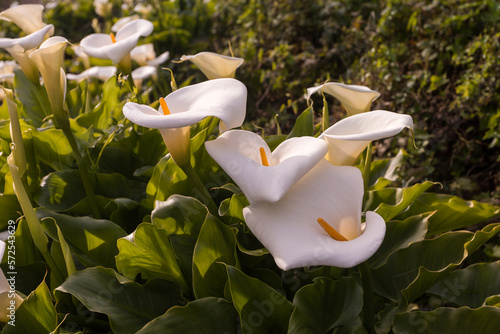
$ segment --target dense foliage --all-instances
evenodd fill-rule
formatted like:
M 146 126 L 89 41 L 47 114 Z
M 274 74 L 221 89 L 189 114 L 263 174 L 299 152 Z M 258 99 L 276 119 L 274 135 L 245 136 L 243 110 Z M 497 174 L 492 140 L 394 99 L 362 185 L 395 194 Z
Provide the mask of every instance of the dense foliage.
M 474 332 L 481 323 L 481 333 L 496 333 L 500 324 L 499 174 L 500 138 L 500 85 L 495 79 L 500 73 L 498 20 L 500 8 L 494 1 L 469 2 L 455 0 L 442 2 L 406 1 L 340 1 L 202 0 L 148 1 L 109 1 L 114 5 L 108 14 L 96 15 L 91 0 L 56 2 L 45 8 L 44 19 L 55 26 L 55 33 L 75 44 L 93 31 L 107 32 L 120 17 L 136 14 L 153 22 L 154 31 L 140 43 L 152 42 L 157 53 L 170 51 L 169 70 L 159 71 L 157 80 L 147 78 L 135 86 L 122 72 L 103 82 L 97 80 L 69 81 L 65 101 L 69 124 L 65 129 L 53 111 L 46 83 L 32 82 L 20 69 L 16 70 L 9 104 L 6 99 L 0 108 L 0 230 L 10 232 L 6 250 L 15 248 L 15 268 L 7 251 L 1 263 L 5 273 L 16 269 L 15 289 L 25 299 L 15 313 L 15 326 L 3 324 L 1 333 L 413 333 Z M 413 130 L 374 143 L 373 163 L 370 146 L 352 168 L 363 171 L 362 212 L 375 211 L 386 223 L 385 239 L 371 258 L 349 269 L 323 265 L 281 270 L 268 250 L 250 229 L 242 210 L 250 204 L 246 194 L 208 152 L 204 144 L 219 137 L 217 119 L 209 117 L 190 127 L 188 164 L 199 176 L 203 190 L 193 185 L 192 172 L 174 161 L 158 130 L 139 126 L 123 116 L 123 106 L 132 101 L 158 108 L 158 98 L 173 92 L 173 78 L 179 87 L 207 81 L 191 62 L 175 62 L 185 55 L 207 50 L 245 58 L 235 77 L 249 89 L 245 128 L 259 133 L 272 150 L 285 141 L 306 136 L 317 137 L 325 130 L 325 114 L 330 125 L 347 118 L 338 100 L 315 93 L 312 105 L 304 97 L 305 89 L 328 80 L 368 86 L 382 93 L 371 107 L 410 114 L 416 123 Z M 20 145 L 14 144 L 13 109 L 18 111 L 26 169 L 13 162 Z M 63 68 L 68 73 L 83 72 L 86 64 L 68 45 Z M 23 33 L 15 25 L 0 20 L 0 28 L 5 37 L 14 38 Z M 92 65 L 112 65 L 111 61 L 91 59 Z M 414 132 L 416 149 L 410 139 Z

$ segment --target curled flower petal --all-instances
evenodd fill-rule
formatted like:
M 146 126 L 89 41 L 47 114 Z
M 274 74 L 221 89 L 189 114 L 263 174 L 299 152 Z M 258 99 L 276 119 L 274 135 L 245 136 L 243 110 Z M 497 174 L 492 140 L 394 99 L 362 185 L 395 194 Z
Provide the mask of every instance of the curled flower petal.
M 244 60 L 240 58 L 226 56 L 211 52 L 202 52 L 195 55 L 185 55 L 181 57 L 181 61 L 189 60 L 195 64 L 207 77 L 208 79 L 225 78 L 234 78 L 236 69 L 242 64 Z
M 111 28 L 111 31 L 116 32 L 120 29 L 126 24 L 132 21 L 136 20 L 140 18 L 138 15 L 131 15 L 133 16 L 123 17 L 121 18 L 116 21 Z
M 382 110 L 377 110 L 351 116 L 341 120 L 329 128 L 319 137 L 325 140 L 328 144 L 328 153 L 326 157 L 333 165 L 353 165 L 356 161 L 359 155 L 368 145 L 372 141 L 396 135 L 404 129 L 413 127 L 413 121 L 411 116 Z
M 79 74 L 75 74 L 69 73 L 66 76 L 68 80 L 80 81 L 89 78 L 96 78 L 102 81 L 106 81 L 111 77 L 115 75 L 117 70 L 115 66 L 94 66 L 84 71 Z
M 320 86 L 309 88 L 307 90 L 307 99 L 309 100 L 311 95 L 318 91 L 322 91 L 331 95 L 338 99 L 344 107 L 349 115 L 353 115 L 369 111 L 371 106 L 371 103 L 380 96 L 380 93 L 365 86 L 355 85 L 348 85 L 341 83 L 329 82 Z
M 281 199 L 291 187 L 325 156 L 327 149 L 326 143 L 319 139 L 311 137 L 300 137 L 288 139 L 281 143 L 272 153 L 264 140 L 257 134 L 249 131 L 239 130 L 232 130 L 220 135 L 217 139 L 205 143 L 207 151 L 218 164 L 222 167 L 241 189 L 252 206 L 264 202 L 275 202 Z M 269 166 L 263 165 L 260 151 L 263 147 Z
M 123 112 L 126 117 L 133 122 L 142 126 L 159 129 L 176 128 L 192 125 L 209 116 L 215 116 L 221 120 L 220 128 L 221 132 L 228 128 L 238 127 L 243 123 L 246 110 L 246 99 L 247 93 L 245 85 L 239 81 L 234 79 L 217 79 L 181 88 L 177 90 L 165 97 L 165 101 L 170 111 L 170 115 L 164 115 L 162 111 L 156 110 L 148 106 L 130 102 L 126 103 L 123 108 Z
M 305 176 L 295 184 L 280 201 L 257 206 L 249 206 L 243 209 L 244 217 L 249 228 L 273 256 L 277 265 L 283 270 L 306 266 L 324 265 L 349 268 L 359 264 L 371 257 L 380 246 L 385 236 L 386 225 L 382 217 L 373 212 L 367 212 L 365 223 L 361 224 L 361 209 L 363 193 L 363 182 L 361 174 L 357 168 L 348 166 L 334 166 L 322 160 Z M 320 216 L 332 227 L 349 240 L 339 241 L 332 238 L 316 221 Z
M 80 46 L 84 48 L 84 52 L 93 57 L 103 59 L 109 59 L 118 64 L 123 58 L 130 54 L 131 50 L 136 46 L 138 41 L 141 36 L 148 36 L 153 30 L 153 25 L 150 21 L 139 19 L 130 22 L 124 25 L 116 34 L 116 42 L 114 44 L 109 34 L 92 34 L 82 39 Z
M 158 66 L 165 62 L 169 57 L 170 56 L 169 51 L 166 51 L 155 58 L 147 61 L 147 65 L 154 66 Z
M 44 7 L 43 5 L 33 4 L 27 4 L 25 5 L 20 5 L 12 7 L 0 13 L 0 19 L 10 22 L 12 22 L 22 29 L 26 34 L 31 34 L 42 29 L 46 25 L 42 19 L 42 14 Z M 48 32 L 51 36 L 54 32 L 54 27 L 52 25 Z
M 47 25 L 39 30 L 32 33 L 26 36 L 19 38 L 0 38 L 0 48 L 11 48 L 15 46 L 13 45 L 18 45 L 22 47 L 25 51 L 36 48 L 41 45 L 43 41 L 46 34 L 52 29 L 53 29 L 53 25 Z

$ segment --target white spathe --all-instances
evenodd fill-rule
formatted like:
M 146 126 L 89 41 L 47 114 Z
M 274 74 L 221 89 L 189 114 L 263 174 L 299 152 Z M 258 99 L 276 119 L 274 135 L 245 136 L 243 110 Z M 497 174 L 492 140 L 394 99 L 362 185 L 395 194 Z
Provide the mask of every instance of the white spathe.
M 0 19 L 5 21 L 12 22 L 20 28 L 27 34 L 31 34 L 41 29 L 46 25 L 42 19 L 42 14 L 44 7 L 43 5 L 35 4 L 27 4 L 11 7 L 4 11 L 0 12 Z M 48 34 L 51 35 L 54 33 L 54 28 L 53 26 L 48 30 Z
M 327 82 L 325 84 L 307 89 L 307 99 L 309 100 L 311 95 L 319 91 L 329 94 L 333 96 L 340 101 L 340 102 L 344 107 L 349 115 L 353 115 L 369 111 L 372 103 L 376 99 L 380 96 L 380 93 L 365 86 L 355 85 L 347 85 L 342 83 L 332 82 Z
M 148 44 L 143 44 L 135 47 L 130 53 L 131 58 L 141 66 L 151 65 L 152 66 L 157 66 L 165 62 L 169 57 L 169 52 L 167 51 L 161 54 L 160 56 L 156 57 L 156 53 L 154 47 L 152 43 L 146 43 Z
M 45 35 L 52 29 L 53 29 L 53 25 L 47 25 L 39 30 L 32 33 L 26 36 L 18 38 L 0 38 L 0 48 L 11 48 L 15 46 L 13 45 L 18 45 L 22 47 L 25 51 L 36 48 L 41 45 L 44 40 Z
M 192 125 L 209 116 L 215 116 L 221 120 L 219 127 L 221 133 L 227 129 L 240 126 L 243 122 L 245 117 L 247 92 L 245 85 L 238 80 L 226 78 L 208 81 L 178 89 L 165 97 L 165 101 L 170 111 L 170 115 L 164 115 L 161 107 L 157 110 L 147 105 L 143 105 L 132 102 L 126 103 L 123 108 L 123 112 L 126 118 L 139 125 L 151 128 L 159 129 L 178 128 Z
M 77 81 L 79 82 L 87 78 L 96 78 L 102 81 L 107 81 L 108 79 L 116 74 L 117 70 L 116 66 L 95 66 L 83 71 L 79 74 L 75 74 L 69 73 L 66 76 L 68 80 Z
M 137 46 L 138 41 L 141 36 L 148 36 L 153 30 L 153 24 L 149 21 L 142 19 L 138 19 L 125 24 L 123 27 L 119 29 L 115 37 L 117 43 L 113 43 L 111 36 L 107 34 L 97 33 L 99 34 L 92 34 L 82 39 L 80 45 L 89 56 L 102 59 L 110 59 L 115 63 L 119 63 L 124 58 L 129 55 L 132 49 Z
M 195 55 L 183 55 L 179 61 L 184 61 L 189 60 L 195 64 L 205 75 L 210 80 L 218 78 L 234 78 L 236 69 L 245 61 L 241 58 L 232 57 L 218 54 L 211 52 L 202 52 Z
M 284 270 L 307 266 L 331 266 L 349 268 L 360 264 L 373 255 L 380 246 L 385 236 L 386 224 L 382 217 L 374 212 L 366 212 L 366 223 L 361 223 L 361 210 L 363 194 L 363 182 L 361 173 L 358 168 L 347 166 L 334 166 L 322 159 L 313 169 L 294 185 L 286 195 L 278 202 L 246 207 L 243 212 L 248 227 L 273 256 L 278 267 Z M 317 218 L 322 218 L 332 227 L 349 240 L 347 241 L 336 241 L 317 223 Z
M 328 144 L 328 153 L 326 157 L 333 165 L 353 165 L 361 153 L 369 144 L 372 141 L 393 136 L 397 134 L 406 128 L 413 129 L 413 120 L 411 116 L 383 110 L 376 110 L 347 117 L 339 121 L 323 132 L 319 138 L 324 139 Z
M 293 185 L 324 157 L 327 151 L 327 144 L 322 140 L 312 137 L 298 137 L 285 140 L 272 152 L 262 137 L 255 133 L 243 130 L 232 130 L 222 134 L 216 139 L 205 143 L 207 151 L 210 155 L 228 174 L 240 188 L 252 206 L 267 202 L 275 202 L 281 199 Z M 269 166 L 263 166 L 260 152 L 260 148 L 264 149 Z

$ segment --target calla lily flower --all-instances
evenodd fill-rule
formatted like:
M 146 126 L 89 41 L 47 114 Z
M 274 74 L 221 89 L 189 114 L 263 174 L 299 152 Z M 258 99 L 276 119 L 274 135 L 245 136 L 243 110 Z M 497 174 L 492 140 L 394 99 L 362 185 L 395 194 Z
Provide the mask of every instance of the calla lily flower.
M 152 43 L 148 43 L 146 44 L 140 45 L 136 47 L 130 52 L 131 58 L 141 66 L 151 65 L 152 66 L 157 66 L 163 63 L 168 59 L 169 55 L 168 51 L 163 53 L 157 57 Z
M 38 83 L 39 81 L 38 71 L 35 65 L 29 57 L 33 49 L 41 45 L 44 40 L 47 33 L 54 28 L 52 25 L 48 25 L 24 37 L 11 39 L 7 38 L 0 38 L 0 48 L 6 48 L 10 55 L 14 58 L 16 62 L 20 64 L 22 70 L 29 79 L 33 82 Z
M 13 307 L 15 311 L 21 304 L 24 300 L 16 293 L 10 292 L 10 285 L 7 279 L 2 270 L 0 270 L 0 322 L 7 322 L 12 320 L 7 316 L 11 314 L 9 307 Z M 2 259 L 5 251 L 6 245 L 4 241 L 0 241 L 0 260 Z
M 361 173 L 356 167 L 346 166 L 334 166 L 322 159 L 314 168 L 294 185 L 279 202 L 254 206 L 249 206 L 243 209 L 243 214 L 249 228 L 273 256 L 278 267 L 284 270 L 307 266 L 325 265 L 346 268 L 350 268 L 363 262 L 373 255 L 384 239 L 386 227 L 383 218 L 374 212 L 366 212 L 366 223 L 361 223 L 361 210 L 363 194 L 363 181 Z
M 112 7 L 114 5 L 107 0 L 94 0 L 93 4 L 95 9 L 96 14 L 100 16 L 105 18 L 111 15 Z
M 136 46 L 138 41 L 141 36 L 148 36 L 153 30 L 153 24 L 149 21 L 142 19 L 137 19 L 126 24 L 117 32 L 116 36 L 99 33 L 100 34 L 92 34 L 86 37 L 80 42 L 80 46 L 84 48 L 85 53 L 93 57 L 103 59 L 110 59 L 121 68 L 123 72 L 127 74 L 131 72 L 130 55 L 131 50 Z
M 155 80 L 157 79 L 157 67 L 155 66 L 142 66 L 132 71 L 131 75 L 134 82 L 135 87 L 141 87 L 142 85 L 143 80 L 148 79 L 146 78 L 152 77 L 154 81 Z
M 63 110 L 66 92 L 66 78 L 65 73 L 62 67 L 64 56 L 64 52 L 68 42 L 65 38 L 58 36 L 47 39 L 37 50 L 35 50 L 30 54 L 30 58 L 34 61 L 38 68 L 43 79 L 54 115 L 60 127 L 62 126 L 62 122 L 67 122 L 68 120 Z
M 214 116 L 220 119 L 219 130 L 222 132 L 229 128 L 238 127 L 243 123 L 245 116 L 247 91 L 245 85 L 238 80 L 226 78 L 208 81 L 178 89 L 160 100 L 160 108 L 156 110 L 149 106 L 130 102 L 126 103 L 123 108 L 123 112 L 126 118 L 135 123 L 142 126 L 159 129 L 170 153 L 175 162 L 180 165 L 189 163 L 189 126 L 194 124 L 209 116 Z
M 111 28 L 111 31 L 116 32 L 126 24 L 134 20 L 136 20 L 140 18 L 138 15 L 133 15 L 131 16 L 123 17 L 119 19 L 115 22 Z
M 79 82 L 87 78 L 96 78 L 102 81 L 107 81 L 108 79 L 116 74 L 117 68 L 114 66 L 94 66 L 84 71 L 79 74 L 75 74 L 69 73 L 66 76 L 68 80 L 77 81 Z
M 31 4 L 27 4 L 25 5 L 20 5 L 12 7 L 0 13 L 0 19 L 10 22 L 12 22 L 22 29 L 26 34 L 31 34 L 41 29 L 46 25 L 42 19 L 43 5 Z M 50 36 L 54 33 L 54 28 L 53 26 L 47 31 Z
M 213 79 L 222 78 L 234 78 L 236 69 L 242 64 L 244 60 L 240 58 L 226 56 L 211 52 L 202 52 L 195 55 L 185 55 L 181 57 L 180 62 L 184 61 L 189 60 L 195 64 L 205 75 L 209 80 Z
M 14 61 L 0 61 L 0 81 L 5 82 L 13 82 L 14 76 L 14 69 L 19 68 L 19 65 Z M 3 93 L 3 90 L 0 90 L 0 93 Z
M 349 85 L 333 82 L 329 82 L 320 86 L 309 88 L 307 90 L 307 99 L 309 100 L 311 95 L 319 91 L 327 93 L 333 96 L 340 101 L 340 102 L 350 116 L 369 111 L 371 107 L 372 102 L 380 96 L 380 93 L 365 86 L 355 85 Z
M 413 129 L 413 121 L 411 116 L 382 110 L 376 110 L 355 115 L 342 119 L 323 132 L 319 138 L 324 139 L 328 144 L 328 153 L 325 158 L 335 165 L 354 165 L 358 157 L 369 144 L 371 141 L 394 136 L 406 128 Z
M 293 185 L 324 157 L 327 151 L 327 144 L 322 140 L 311 137 L 300 137 L 288 139 L 283 142 L 272 152 L 262 137 L 253 132 L 241 130 L 232 130 L 220 135 L 217 139 L 205 143 L 207 151 L 218 164 L 222 167 L 241 189 L 249 201 L 251 205 L 257 205 L 264 202 L 275 202 L 281 199 Z

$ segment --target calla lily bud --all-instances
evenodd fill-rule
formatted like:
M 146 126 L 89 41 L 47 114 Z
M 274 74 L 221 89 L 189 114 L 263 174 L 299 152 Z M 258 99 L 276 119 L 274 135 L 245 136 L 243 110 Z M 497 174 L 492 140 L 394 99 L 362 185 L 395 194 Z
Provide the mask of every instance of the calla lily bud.
M 307 99 L 309 100 L 311 95 L 319 91 L 330 94 L 340 101 L 342 105 L 346 110 L 349 116 L 369 111 L 371 107 L 372 102 L 380 96 L 380 93 L 365 86 L 355 85 L 349 85 L 333 82 L 329 82 L 320 86 L 309 88 L 307 90 Z
M 181 57 L 180 62 L 189 60 L 195 64 L 205 75 L 209 80 L 213 79 L 222 78 L 234 78 L 236 69 L 241 66 L 244 60 L 240 58 L 226 56 L 215 53 L 209 52 L 202 52 L 195 55 L 185 55 Z

